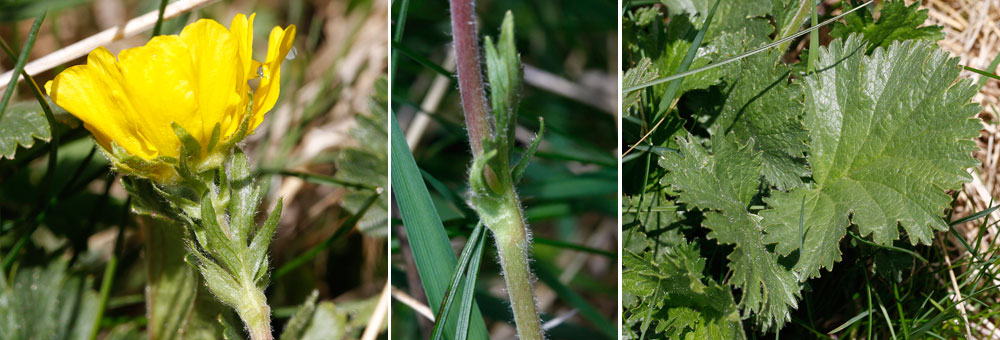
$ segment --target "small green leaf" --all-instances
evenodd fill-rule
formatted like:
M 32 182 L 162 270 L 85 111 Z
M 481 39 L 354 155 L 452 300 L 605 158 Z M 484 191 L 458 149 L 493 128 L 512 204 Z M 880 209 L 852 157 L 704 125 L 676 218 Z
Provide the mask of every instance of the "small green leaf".
M 182 127 L 174 121 L 171 125 L 176 135 L 180 140 L 182 144 L 181 159 L 197 159 L 200 157 L 202 150 L 200 143 Z
M 273 237 L 279 221 L 283 205 L 283 201 L 280 197 L 272 211 L 263 225 L 255 234 L 248 250 L 249 258 L 247 262 L 251 267 L 256 277 L 261 277 L 268 269 L 267 254 L 271 240 Z
M 657 76 L 656 69 L 652 68 L 652 63 L 649 58 L 642 58 L 637 64 L 626 71 L 623 77 L 623 88 L 628 88 L 654 80 Z M 639 104 L 641 97 L 642 91 L 633 91 L 623 94 L 622 105 L 622 115 L 634 115 L 632 108 Z
M 245 331 L 245 327 L 241 321 L 237 316 L 236 313 L 231 310 L 227 310 L 218 314 L 217 318 L 217 322 L 222 328 L 223 340 L 245 340 L 249 338 Z
M 522 177 L 528 165 L 531 161 L 542 139 L 544 132 L 544 119 L 539 116 L 539 130 L 537 134 L 533 139 L 529 147 L 513 167 L 511 176 L 514 184 L 518 183 Z
M 181 217 L 177 215 L 166 201 L 159 199 L 160 195 L 149 180 L 142 179 L 132 176 L 126 176 L 121 179 L 122 185 L 133 199 L 131 206 L 132 212 L 141 215 L 152 215 L 150 216 L 160 215 L 173 220 L 181 220 Z
M 844 18 L 844 23 L 834 23 L 831 28 L 830 36 L 836 38 L 846 38 L 852 34 L 859 33 L 869 42 L 866 53 L 870 54 L 877 47 L 889 47 L 892 42 L 914 40 L 936 41 L 945 38 L 941 26 L 923 26 L 929 14 L 927 9 L 920 9 L 920 3 L 914 3 L 908 6 L 905 1 L 899 0 L 891 0 L 883 2 L 877 21 L 873 19 L 873 14 L 868 10 L 861 10 Z M 851 6 L 848 1 L 841 2 L 844 11 L 850 10 Z
M 211 193 L 206 192 L 201 201 L 201 219 L 199 225 L 194 227 L 204 230 L 207 236 L 206 243 L 199 244 L 198 246 L 206 251 L 223 264 L 230 269 L 241 268 L 239 254 L 235 244 L 229 236 L 230 231 L 224 230 L 220 220 L 216 214 Z M 192 249 L 194 252 L 198 249 Z
M 33 146 L 36 138 L 47 142 L 51 139 L 51 131 L 44 113 L 40 105 L 36 102 L 15 103 L 7 108 L 6 112 L 0 119 L 0 159 L 4 158 L 13 159 L 18 147 L 29 148 Z
M 198 259 L 197 264 L 199 271 L 202 275 L 206 284 L 213 295 L 221 302 L 233 308 L 241 304 L 243 293 L 239 284 L 231 274 L 213 261 L 198 252 L 190 252 Z

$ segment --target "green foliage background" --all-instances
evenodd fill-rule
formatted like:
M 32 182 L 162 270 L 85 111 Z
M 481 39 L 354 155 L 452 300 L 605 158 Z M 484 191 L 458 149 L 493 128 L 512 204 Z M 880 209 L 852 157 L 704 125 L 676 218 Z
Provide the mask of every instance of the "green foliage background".
M 260 210 L 267 211 L 281 195 L 287 203 L 269 253 L 272 267 L 267 295 L 276 339 L 355 339 L 367 325 L 387 281 L 386 232 L 388 194 L 378 194 L 387 187 L 386 43 L 370 37 L 385 37 L 387 1 L 231 1 L 215 3 L 163 23 L 163 34 L 177 34 L 186 24 L 200 18 L 212 18 L 227 26 L 234 12 L 256 12 L 255 55 L 262 59 L 271 26 L 298 25 L 294 56 L 283 64 L 281 98 L 257 131 L 244 144 L 265 197 Z M 243 324 L 209 295 L 199 274 L 187 263 L 178 225 L 130 213 L 131 200 L 80 122 L 51 103 L 56 125 L 50 129 L 46 116 L 26 84 L 21 81 L 0 120 L 0 314 L 0 339 L 91 339 L 116 339 L 175 338 L 182 333 L 189 339 L 243 338 Z M 32 60 L 91 35 L 108 26 L 107 14 L 119 10 L 128 19 L 157 9 L 161 1 L 141 0 L 98 4 L 84 0 L 47 0 L 43 1 L 0 1 L 0 37 L 15 51 L 21 51 L 33 18 L 48 9 L 28 59 Z M 114 51 L 146 43 L 149 32 L 107 46 Z M 86 60 L 82 58 L 34 77 L 41 84 L 66 67 Z M 0 65 L 11 70 L 17 61 L 0 53 Z M 48 161 L 53 148 L 59 151 L 54 163 Z M 347 59 L 354 60 L 349 70 L 341 67 Z M 376 203 L 364 210 L 364 203 L 373 197 Z
M 679 86 L 665 83 L 624 94 L 623 149 L 642 141 L 623 161 L 623 337 L 636 339 L 769 338 L 951 338 L 968 336 L 968 325 L 995 314 L 995 302 L 973 303 L 972 313 L 957 315 L 958 296 L 993 301 L 990 282 L 975 274 L 959 272 L 959 293 L 939 283 L 950 279 L 942 268 L 948 250 L 933 246 L 933 238 L 955 234 L 949 212 L 955 198 L 948 193 L 971 179 L 965 169 L 977 164 L 971 156 L 981 124 L 974 117 L 981 109 L 970 102 L 977 89 L 971 81 L 958 79 L 959 63 L 932 43 L 942 37 L 939 27 L 920 27 L 928 15 L 916 4 L 884 0 L 790 43 L 790 51 L 766 50 L 727 65 L 687 76 Z M 623 26 L 624 83 L 628 87 L 732 58 L 808 26 L 808 18 L 816 13 L 813 23 L 831 18 L 832 10 L 857 7 L 847 0 L 835 6 L 784 0 L 720 1 L 708 28 L 706 22 L 716 1 L 666 1 L 626 5 Z M 971 254 L 990 254 L 995 248 L 962 238 Z M 973 256 L 960 265 L 981 269 L 997 261 Z

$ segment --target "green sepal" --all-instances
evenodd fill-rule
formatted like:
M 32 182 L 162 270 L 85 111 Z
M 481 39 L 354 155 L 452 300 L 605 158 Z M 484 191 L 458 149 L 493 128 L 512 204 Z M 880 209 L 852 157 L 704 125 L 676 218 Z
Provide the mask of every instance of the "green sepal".
M 512 178 L 514 184 L 518 183 L 522 177 L 526 169 L 528 164 L 532 159 L 542 139 L 544 132 L 544 118 L 539 117 L 539 131 L 527 149 L 519 160 L 515 164 L 512 171 Z
M 250 171 L 247 158 L 244 152 L 238 148 L 235 148 L 229 164 L 228 186 L 232 196 L 229 202 L 229 212 L 231 225 L 236 231 L 236 239 L 239 244 L 244 244 L 249 240 L 249 236 L 251 232 L 257 208 L 261 200 L 259 187 L 254 184 L 251 171 Z
M 172 187 L 164 188 L 154 184 L 152 187 L 159 195 L 168 201 L 175 210 L 182 212 L 190 224 L 195 220 L 201 219 L 201 204 L 195 200 L 185 197 L 185 193 L 171 192 L 167 190 L 174 190 L 186 192 L 191 190 L 186 187 L 180 187 L 184 190 L 177 190 L 179 187 Z
M 237 143 L 241 141 L 249 134 L 250 130 L 249 125 L 252 114 L 253 97 L 251 93 L 250 97 L 251 97 L 245 112 L 235 133 L 230 136 L 226 141 L 218 145 L 218 150 L 224 152 L 228 152 L 228 150 L 234 149 Z
M 220 123 L 216 123 L 213 128 L 208 145 L 206 147 L 206 153 L 212 153 L 217 145 L 219 141 L 221 133 L 221 127 Z
M 254 282 L 260 284 L 267 273 L 268 266 L 267 253 L 269 245 L 277 227 L 283 206 L 283 199 L 279 198 L 275 206 L 263 225 L 255 234 L 252 241 L 249 246 L 249 263 L 254 274 Z
M 122 186 L 132 198 L 131 208 L 132 212 L 140 215 L 159 216 L 174 220 L 182 221 L 181 216 L 176 213 L 169 203 L 162 199 L 158 191 L 154 188 L 154 184 L 148 180 L 132 176 L 126 176 L 121 179 Z
M 172 122 L 171 125 L 175 134 L 181 142 L 181 156 L 180 158 L 182 162 L 186 160 L 195 160 L 201 158 L 202 148 L 201 143 L 191 135 L 185 129 L 175 122 Z
M 230 152 L 228 148 L 221 148 L 216 152 L 210 152 L 217 145 L 219 137 L 216 136 L 216 131 L 219 127 L 218 123 L 213 130 L 209 143 L 208 148 L 203 150 L 201 143 L 191 135 L 177 123 L 171 123 L 176 135 L 181 142 L 181 147 L 179 161 L 177 169 L 181 176 L 186 180 L 199 177 L 206 176 L 206 172 L 214 171 L 220 168 L 225 158 Z
M 127 175 L 132 175 L 144 178 L 148 178 L 163 183 L 175 183 L 179 181 L 180 177 L 174 167 L 178 162 L 177 158 L 166 156 L 161 156 L 157 157 L 152 160 L 147 160 L 129 153 L 122 147 L 113 141 L 110 144 L 111 150 L 100 149 L 109 160 L 117 171 Z

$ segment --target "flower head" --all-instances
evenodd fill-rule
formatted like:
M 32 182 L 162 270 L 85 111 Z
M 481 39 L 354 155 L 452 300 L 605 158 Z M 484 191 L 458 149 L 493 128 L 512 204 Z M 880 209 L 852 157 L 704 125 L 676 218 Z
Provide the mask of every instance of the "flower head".
M 240 13 L 233 19 L 229 29 L 211 19 L 202 19 L 184 28 L 180 35 L 155 36 L 146 45 L 125 50 L 116 57 L 103 47 L 94 50 L 88 55 L 87 64 L 69 67 L 44 86 L 54 102 L 81 120 L 119 170 L 162 182 L 172 182 L 178 178 L 174 166 L 181 156 L 190 156 L 193 167 L 206 163 L 221 163 L 221 158 L 212 156 L 231 151 L 231 146 L 251 132 L 262 122 L 264 114 L 274 106 L 279 93 L 280 65 L 291 48 L 295 34 L 295 26 L 272 28 L 266 59 L 262 63 L 252 59 L 253 15 L 248 18 Z M 260 77 L 258 86 L 253 90 L 248 81 Z M 182 155 L 182 148 L 188 148 L 188 155 Z M 196 150 L 190 150 L 194 140 L 197 144 Z

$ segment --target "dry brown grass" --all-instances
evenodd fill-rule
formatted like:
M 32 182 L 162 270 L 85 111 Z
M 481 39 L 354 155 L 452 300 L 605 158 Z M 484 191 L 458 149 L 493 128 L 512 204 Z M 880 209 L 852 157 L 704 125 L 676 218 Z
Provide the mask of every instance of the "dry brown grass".
M 928 24 L 942 26 L 946 37 L 938 43 L 941 47 L 960 59 L 962 65 L 987 70 L 1000 51 L 1000 0 L 927 0 L 921 2 L 921 6 L 929 10 Z M 956 219 L 984 210 L 999 203 L 997 199 L 1000 188 L 1000 172 L 997 167 L 1000 156 L 1000 106 L 998 99 L 1000 93 L 1000 81 L 989 78 L 974 99 L 983 107 L 979 116 L 983 119 L 981 134 L 977 141 L 979 148 L 973 154 L 982 163 L 969 171 L 974 181 L 965 185 L 959 194 L 954 213 Z M 996 318 L 988 318 L 970 324 L 974 337 L 997 338 Z M 991 214 L 988 220 L 990 224 L 982 234 L 981 249 L 995 249 L 989 246 L 998 236 L 998 229 L 994 221 L 1000 221 L 1000 209 Z M 979 236 L 982 220 L 956 225 L 956 230 L 968 240 L 974 240 Z M 970 255 L 964 246 L 950 233 L 947 242 L 940 243 L 959 258 Z M 975 305 L 970 306 L 960 303 L 959 308 L 963 316 L 967 313 L 978 312 Z M 981 75 L 963 70 L 963 76 L 979 81 Z M 990 294 L 982 298 L 999 301 L 998 294 Z M 979 256 L 987 258 L 997 255 L 986 253 Z M 995 277 L 992 284 L 1000 283 Z M 970 268 L 955 268 L 964 271 Z
M 1000 0 L 927 0 L 920 4 L 929 10 L 928 24 L 941 25 L 946 38 L 938 42 L 940 46 L 960 59 L 962 65 L 986 70 L 1000 51 Z M 974 98 L 983 108 L 980 116 L 983 120 L 983 129 L 978 140 L 979 148 L 974 154 L 982 163 L 970 171 L 974 178 L 973 182 L 965 185 L 958 197 L 958 203 L 955 209 L 955 217 L 959 218 L 988 208 L 999 203 L 996 198 L 1000 188 L 1000 172 L 997 167 L 1000 156 L 1000 114 L 1000 103 L 997 98 L 1000 94 L 1000 82 L 990 78 Z M 958 230 L 969 239 L 974 239 L 979 228 L 977 223 L 969 223 L 959 226 Z M 991 242 L 997 235 L 997 226 L 991 226 L 984 238 L 984 242 Z M 979 81 L 981 76 L 973 72 L 963 71 L 963 76 Z M 991 215 L 990 221 L 1000 220 L 1000 210 Z

